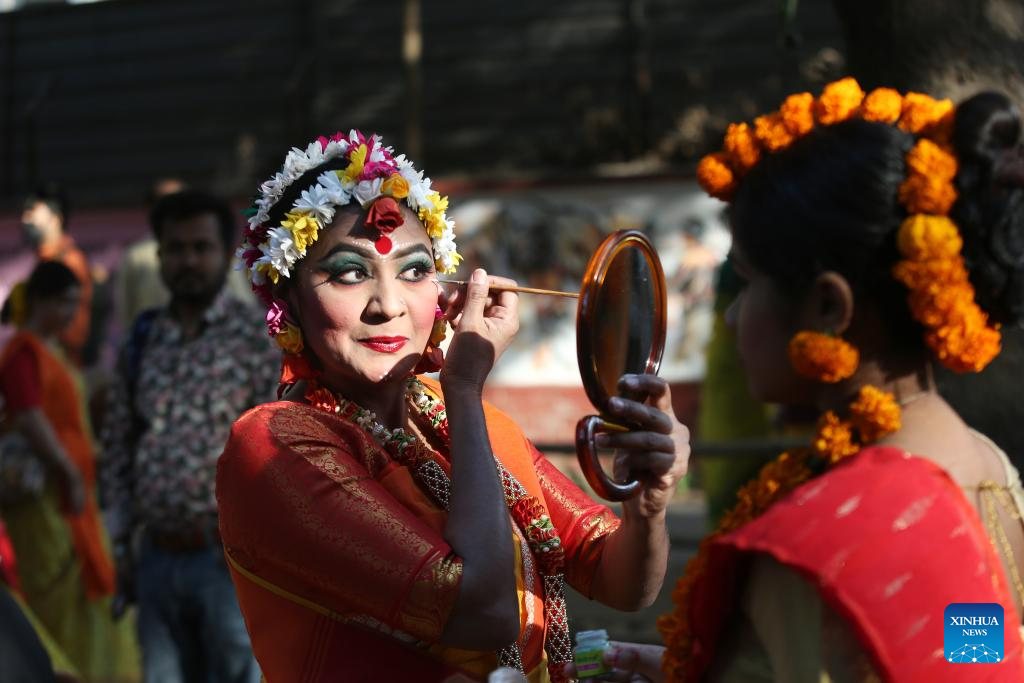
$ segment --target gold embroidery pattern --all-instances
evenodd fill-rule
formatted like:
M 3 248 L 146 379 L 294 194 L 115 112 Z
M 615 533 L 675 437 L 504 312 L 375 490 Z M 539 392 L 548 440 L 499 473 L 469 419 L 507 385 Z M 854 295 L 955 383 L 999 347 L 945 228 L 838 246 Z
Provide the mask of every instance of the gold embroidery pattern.
M 425 599 L 415 587 L 423 585 L 422 577 L 411 578 L 412 571 L 432 572 L 434 568 L 422 567 L 425 556 L 439 563 L 444 561 L 436 552 L 441 540 L 424 536 L 418 523 L 405 519 L 372 491 L 376 485 L 364 467 L 352 457 L 350 445 L 316 413 L 299 405 L 294 409 L 280 409 L 271 416 L 268 426 L 282 452 L 296 454 L 338 486 L 320 490 L 318 501 L 305 478 L 296 476 L 299 466 L 294 457 L 271 457 L 261 474 L 270 497 L 259 504 L 276 504 L 289 511 L 295 523 L 288 531 L 291 539 L 262 537 L 275 531 L 245 524 L 243 539 L 232 542 L 248 551 L 254 566 L 269 566 L 313 590 L 307 597 L 318 603 L 341 604 L 351 611 L 385 623 L 394 623 L 406 607 L 421 613 L 425 608 L 414 604 Z M 451 568 L 442 571 L 445 581 L 429 601 L 431 608 L 447 613 L 456 595 L 451 582 L 459 580 Z M 420 639 L 435 639 L 441 626 L 415 619 L 403 628 L 419 623 L 428 627 L 424 633 L 409 629 Z M 288 551 L 304 547 L 322 549 L 323 561 L 311 562 L 303 553 Z M 411 584 L 417 595 L 408 606 L 404 600 Z M 344 578 L 324 568 L 344 566 Z M 371 584 L 382 587 L 380 591 L 366 592 L 365 586 Z M 273 557 L 267 554 L 271 548 L 277 549 Z

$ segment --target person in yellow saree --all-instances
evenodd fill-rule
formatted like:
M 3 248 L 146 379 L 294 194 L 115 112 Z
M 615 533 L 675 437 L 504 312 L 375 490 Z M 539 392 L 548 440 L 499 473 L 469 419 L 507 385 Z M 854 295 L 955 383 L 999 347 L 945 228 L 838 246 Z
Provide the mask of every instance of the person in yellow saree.
M 26 603 L 82 677 L 87 681 L 130 681 L 139 673 L 135 646 L 128 622 L 115 623 L 109 613 L 114 584 L 113 567 L 95 496 L 95 458 L 76 375 L 59 350 L 59 334 L 75 316 L 81 289 L 75 274 L 63 264 L 50 261 L 37 264 L 24 287 L 25 300 L 10 306 L 14 323 L 20 328 L 0 353 L 0 385 L 8 427 L 23 432 L 34 453 L 47 465 L 47 484 L 43 492 L 3 506 L 2 514 L 16 557 L 18 576 Z
M 457 673 L 482 682 L 499 664 L 521 669 L 533 683 L 558 679 L 571 651 L 563 583 L 620 610 L 651 604 L 663 580 L 668 548 L 664 510 L 688 462 L 688 433 L 672 415 L 668 385 L 655 376 L 625 376 L 622 385 L 646 401 L 616 400 L 613 410 L 638 428 L 607 438 L 603 445 L 619 449 L 619 465 L 643 480 L 643 493 L 625 504 L 622 521 L 577 489 L 537 452 L 513 422 L 480 400 L 485 379 L 518 327 L 516 295 L 489 287 L 510 282 L 475 270 L 467 287 L 446 298 L 440 291 L 436 271 L 451 272 L 459 262 L 446 202 L 404 156 L 396 156 L 377 139 L 353 130 L 290 152 L 281 172 L 263 186 L 240 254 L 268 308 L 267 323 L 285 352 L 283 400 L 253 409 L 238 419 L 219 463 L 217 481 L 221 534 L 257 659 L 268 681 L 442 681 Z M 413 374 L 441 368 L 438 346 L 448 319 L 456 329 L 438 383 Z

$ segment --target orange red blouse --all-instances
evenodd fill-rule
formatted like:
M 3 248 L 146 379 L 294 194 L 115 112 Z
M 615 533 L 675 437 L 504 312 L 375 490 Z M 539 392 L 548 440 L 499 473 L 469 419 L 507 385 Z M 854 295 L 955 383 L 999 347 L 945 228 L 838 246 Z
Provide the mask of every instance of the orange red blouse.
M 300 403 L 276 402 L 251 410 L 238 420 L 219 463 L 217 481 L 221 533 L 257 658 L 269 683 L 333 680 L 342 666 L 346 680 L 395 680 L 440 681 L 455 671 L 483 680 L 495 664 L 494 653 L 456 650 L 437 644 L 458 592 L 462 564 L 442 536 L 447 515 L 415 481 L 409 469 L 396 463 L 358 426 Z M 484 407 L 493 453 L 547 509 L 565 546 L 568 583 L 588 596 L 606 537 L 619 523 L 608 509 L 590 499 L 540 455 L 508 417 L 488 406 Z M 545 680 L 543 583 L 524 539 L 510 538 L 516 549 L 521 621 L 519 644 L 530 680 Z
M 689 680 L 699 680 L 715 658 L 720 633 L 725 629 L 746 557 L 753 553 L 764 553 L 799 573 L 815 587 L 827 605 L 846 620 L 882 680 L 938 683 L 968 680 L 1007 683 L 1024 680 L 1024 658 L 1016 611 L 1002 567 L 979 517 L 960 489 L 941 468 L 927 460 L 887 447 L 871 447 L 809 482 L 770 508 L 764 515 L 714 543 L 707 575 L 694 588 L 690 611 L 694 637 Z M 1003 662 L 975 667 L 947 662 L 944 652 L 944 609 L 951 603 L 1001 603 L 1006 617 Z

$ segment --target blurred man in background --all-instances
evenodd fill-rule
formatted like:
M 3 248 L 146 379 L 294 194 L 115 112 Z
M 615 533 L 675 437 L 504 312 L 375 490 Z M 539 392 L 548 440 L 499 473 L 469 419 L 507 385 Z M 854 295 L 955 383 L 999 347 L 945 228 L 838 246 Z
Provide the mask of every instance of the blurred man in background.
M 216 463 L 235 419 L 248 408 L 273 399 L 280 369 L 280 355 L 267 334 L 263 316 L 227 292 L 225 283 L 236 240 L 233 212 L 225 202 L 202 192 L 187 190 L 160 198 L 151 211 L 151 224 L 157 241 L 161 276 L 171 295 L 169 305 L 142 312 L 133 323 L 121 351 L 116 384 L 103 437 L 107 460 L 103 468 L 104 500 L 112 507 L 120 598 L 136 597 L 145 683 L 175 683 L 187 681 L 256 683 L 259 674 L 222 552 L 214 487 Z
M 69 213 L 69 203 L 66 195 L 60 186 L 54 183 L 48 183 L 38 187 L 25 198 L 21 221 L 24 240 L 36 251 L 39 260 L 59 261 L 73 271 L 81 284 L 81 300 L 76 314 L 71 324 L 61 336 L 61 342 L 67 356 L 77 365 L 81 365 L 83 361 L 82 353 L 90 335 L 90 313 L 93 291 L 93 283 L 87 259 L 71 237 L 64 231 Z

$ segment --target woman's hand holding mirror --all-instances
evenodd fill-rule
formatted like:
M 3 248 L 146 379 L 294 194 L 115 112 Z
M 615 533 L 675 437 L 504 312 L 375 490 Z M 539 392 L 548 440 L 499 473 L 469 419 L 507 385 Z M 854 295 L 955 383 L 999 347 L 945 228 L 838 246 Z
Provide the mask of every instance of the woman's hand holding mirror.
M 674 417 L 670 389 L 666 381 L 654 375 L 626 374 L 619 380 L 619 395 L 610 399 L 607 416 L 619 423 L 630 425 L 629 431 L 609 431 L 598 433 L 594 438 L 599 447 L 616 449 L 613 470 L 616 479 L 623 480 L 628 476 L 636 480 L 639 486 L 638 492 L 625 503 L 637 514 L 648 519 L 662 513 L 670 501 L 679 481 L 687 473 L 690 450 L 688 429 Z

